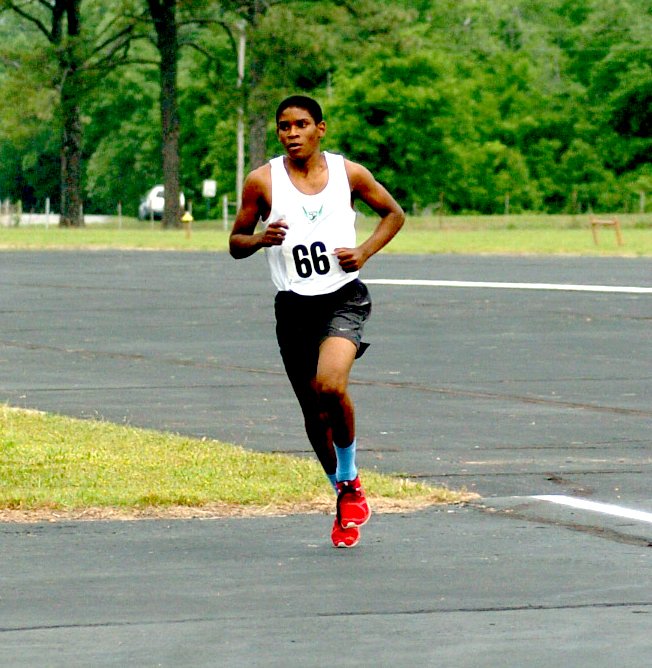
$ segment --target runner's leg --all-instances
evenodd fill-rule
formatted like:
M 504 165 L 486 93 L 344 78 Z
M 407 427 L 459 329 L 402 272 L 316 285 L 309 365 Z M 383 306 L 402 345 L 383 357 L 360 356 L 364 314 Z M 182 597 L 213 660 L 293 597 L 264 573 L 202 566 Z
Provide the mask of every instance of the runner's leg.
M 332 431 L 335 452 L 337 460 L 336 477 L 338 493 L 337 512 L 337 521 L 332 530 L 337 534 L 337 523 L 343 529 L 356 530 L 367 522 L 371 514 L 358 474 L 356 463 L 355 416 L 354 406 L 348 391 L 349 375 L 357 353 L 357 346 L 350 340 L 334 336 L 330 336 L 321 345 L 317 368 L 316 385 L 323 406 L 327 411 Z M 334 537 L 332 543 L 337 544 Z
M 332 440 L 340 446 L 345 447 L 352 443 L 355 437 L 355 413 L 354 406 L 348 391 L 349 375 L 355 359 L 357 348 L 353 342 L 342 337 L 330 336 L 323 341 L 320 347 L 315 383 L 315 387 L 320 399 L 321 408 L 328 416 L 328 421 L 332 430 Z
M 298 377 L 288 371 L 288 376 L 303 413 L 306 433 L 309 441 L 328 478 L 335 475 L 337 463 L 333 442 L 332 431 L 327 414 L 323 411 L 315 385 L 314 380 L 305 379 L 305 377 Z

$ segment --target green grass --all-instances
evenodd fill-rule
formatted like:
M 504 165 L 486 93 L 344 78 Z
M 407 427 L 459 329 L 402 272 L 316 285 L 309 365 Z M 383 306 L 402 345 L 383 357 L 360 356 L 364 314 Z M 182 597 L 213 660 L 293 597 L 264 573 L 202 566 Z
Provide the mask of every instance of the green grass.
M 627 230 L 623 232 L 624 246 L 618 246 L 612 229 L 601 231 L 599 245 L 594 245 L 590 232 L 585 230 L 565 229 L 547 229 L 533 230 L 521 229 L 451 230 L 445 229 L 441 231 L 414 230 L 396 238 L 388 248 L 386 252 L 410 254 L 446 253 L 455 254 L 534 255 L 632 256 L 652 256 L 652 230 Z
M 31 250 L 54 249 L 72 250 L 87 249 L 113 249 L 203 251 L 224 251 L 228 249 L 228 232 L 215 229 L 193 229 L 189 239 L 183 230 L 161 230 L 159 226 L 153 229 L 148 227 L 119 229 L 116 227 L 104 225 L 90 225 L 81 229 L 51 227 L 47 229 L 41 226 L 15 228 L 0 228 L 0 249 L 18 250 L 22 249 Z
M 192 438 L 97 421 L 80 420 L 0 405 L 0 509 L 24 511 L 106 509 L 165 509 L 173 507 L 238 507 L 275 509 L 301 504 L 303 510 L 310 506 L 332 505 L 332 492 L 316 460 L 285 455 L 259 453 L 213 440 Z M 454 503 L 464 499 L 464 495 L 365 470 L 363 474 L 369 497 L 420 506 L 436 503 Z
M 594 244 L 587 216 L 529 215 L 489 216 L 409 217 L 404 228 L 385 250 L 391 253 L 424 254 L 446 253 L 465 254 L 559 254 L 625 256 L 652 256 L 652 214 L 619 215 L 623 230 L 624 245 L 618 247 L 613 229 L 599 229 L 599 245 Z M 64 229 L 57 227 L 32 226 L 0 228 L 0 249 L 135 249 L 209 251 L 226 251 L 228 247 L 228 234 L 221 221 L 194 222 L 189 237 L 184 229 L 161 230 L 160 224 L 124 219 L 120 229 L 116 222 L 99 225 L 89 225 L 82 229 Z M 373 229 L 374 221 L 360 217 L 359 234 L 361 238 Z

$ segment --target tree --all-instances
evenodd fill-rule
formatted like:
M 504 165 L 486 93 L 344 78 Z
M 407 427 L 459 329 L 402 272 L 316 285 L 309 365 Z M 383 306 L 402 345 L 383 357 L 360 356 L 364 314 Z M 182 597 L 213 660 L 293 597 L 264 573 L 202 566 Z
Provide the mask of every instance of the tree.
M 203 52 L 196 40 L 193 29 L 213 25 L 224 27 L 230 34 L 234 26 L 223 19 L 224 7 L 216 6 L 209 0 L 147 0 L 147 4 L 156 34 L 156 45 L 160 55 L 159 66 L 161 87 L 160 94 L 160 102 L 162 133 L 163 176 L 165 193 L 165 204 L 163 222 L 163 227 L 174 227 L 180 224 L 179 184 L 180 164 L 179 142 L 180 128 L 178 101 L 178 65 L 181 46 L 191 46 Z M 260 1 L 256 0 L 252 5 L 264 5 Z M 228 8 L 232 3 L 225 1 L 224 5 Z M 185 34 L 181 35 L 181 29 Z
M 366 20 L 373 19 L 385 10 L 369 0 L 360 0 L 355 4 L 346 0 L 223 0 L 223 7 L 238 19 L 245 21 L 247 28 L 247 63 L 245 80 L 242 92 L 248 130 L 248 153 L 250 170 L 267 161 L 268 134 L 271 100 L 280 102 L 284 94 L 299 90 L 309 92 L 324 86 L 338 64 L 344 61 L 345 55 L 362 46 Z
M 369 65 L 356 76 L 342 75 L 343 80 L 335 78 L 337 93 L 327 107 L 331 113 L 332 141 L 349 157 L 366 165 L 408 210 L 422 208 L 438 201 L 449 171 L 452 167 L 450 151 L 447 147 L 448 122 L 451 112 L 451 104 L 446 95 L 450 73 L 445 60 L 441 55 L 423 52 L 419 54 L 395 55 Z
M 50 49 L 46 53 L 56 65 L 54 87 L 58 94 L 60 137 L 60 225 L 65 226 L 83 226 L 82 191 L 83 126 L 81 115 L 81 108 L 84 98 L 93 86 L 91 72 L 98 69 L 104 69 L 126 53 L 131 31 L 129 26 L 116 29 L 112 33 L 113 22 L 108 22 L 108 34 L 103 30 L 96 35 L 97 41 L 90 43 L 82 39 L 82 0 L 26 0 L 22 2 L 0 0 L 0 9 L 11 10 L 47 39 Z
M 217 178 L 221 193 L 234 193 L 237 109 L 245 107 L 250 169 L 265 161 L 277 148 L 270 111 L 285 94 L 302 91 L 322 101 L 329 125 L 325 147 L 364 163 L 397 194 L 404 206 L 418 211 L 438 202 L 443 191 L 448 211 L 503 212 L 507 192 L 511 209 L 566 210 L 574 190 L 583 207 L 640 206 L 641 194 L 649 191 L 649 156 L 652 149 L 652 62 L 647 44 L 652 24 L 648 0 L 554 0 L 526 3 L 513 0 L 285 0 L 126 0 L 110 5 L 103 0 L 77 0 L 79 36 L 70 38 L 66 14 L 61 17 L 59 46 L 34 38 L 37 26 L 13 9 L 28 12 L 52 33 L 53 8 L 67 6 L 63 0 L 0 0 L 7 12 L 0 23 L 0 97 L 12 103 L 0 105 L 0 194 L 21 196 L 31 205 L 51 194 L 62 159 L 63 115 L 76 99 L 81 123 L 71 127 L 83 132 L 81 163 L 86 211 L 108 211 L 120 198 L 134 214 L 137 197 L 162 178 L 162 144 L 173 145 L 178 184 L 197 201 L 202 179 Z M 241 89 L 237 87 L 236 47 L 239 27 L 244 21 L 247 33 L 247 73 Z M 169 213 L 179 200 L 168 186 Z M 73 67 L 60 65 L 64 57 L 76 59 Z M 75 82 L 63 98 L 63 83 Z M 102 95 L 91 95 L 100 79 Z
M 163 176 L 165 191 L 165 204 L 163 218 L 163 227 L 176 227 L 180 225 L 180 215 L 179 156 L 179 118 L 177 96 L 177 88 L 179 48 L 177 16 L 177 0 L 146 0 L 156 33 L 156 42 L 160 57 L 159 69 L 160 73 L 160 104 L 162 139 Z
M 94 96 L 84 108 L 89 121 L 85 128 L 85 144 L 88 155 L 85 181 L 89 212 L 105 213 L 116 209 L 119 200 L 125 215 L 136 216 L 140 197 L 148 189 L 161 181 L 161 127 L 159 107 L 160 89 L 158 73 L 151 65 L 124 68 L 110 73 L 106 79 L 103 94 Z M 149 43 L 134 45 L 132 57 L 144 61 L 154 58 Z
M 78 44 L 82 26 L 80 10 L 82 0 L 44 0 L 40 2 L 27 2 L 19 3 L 6 1 L 2 3 L 2 8 L 12 10 L 36 27 L 54 48 L 54 53 L 58 66 L 58 79 L 55 84 L 60 96 L 61 136 L 60 158 L 61 164 L 60 180 L 61 194 L 61 226 L 83 226 L 81 183 L 82 173 L 82 126 L 80 114 L 78 79 L 81 61 Z

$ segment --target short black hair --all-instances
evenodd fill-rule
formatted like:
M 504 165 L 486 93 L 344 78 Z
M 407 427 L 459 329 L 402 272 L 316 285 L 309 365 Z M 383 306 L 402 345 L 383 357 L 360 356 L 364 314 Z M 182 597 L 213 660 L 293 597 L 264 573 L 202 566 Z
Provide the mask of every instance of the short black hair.
M 287 108 L 296 107 L 304 110 L 309 113 L 317 125 L 323 121 L 323 113 L 321 107 L 317 101 L 307 96 L 301 95 L 292 95 L 281 102 L 278 107 L 276 113 L 276 123 L 278 124 L 281 115 Z

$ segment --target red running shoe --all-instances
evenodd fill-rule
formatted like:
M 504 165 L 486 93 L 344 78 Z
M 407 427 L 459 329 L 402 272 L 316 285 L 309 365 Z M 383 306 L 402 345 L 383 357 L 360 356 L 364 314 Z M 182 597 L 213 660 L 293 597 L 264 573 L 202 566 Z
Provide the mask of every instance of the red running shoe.
M 358 544 L 360 536 L 360 532 L 358 527 L 346 528 L 342 528 L 337 518 L 335 518 L 331 534 L 333 546 L 337 548 L 351 548 Z
M 337 518 L 342 528 L 361 527 L 370 519 L 371 511 L 367 503 L 360 481 L 358 476 L 353 481 L 343 481 L 337 483 L 338 494 L 337 503 Z

